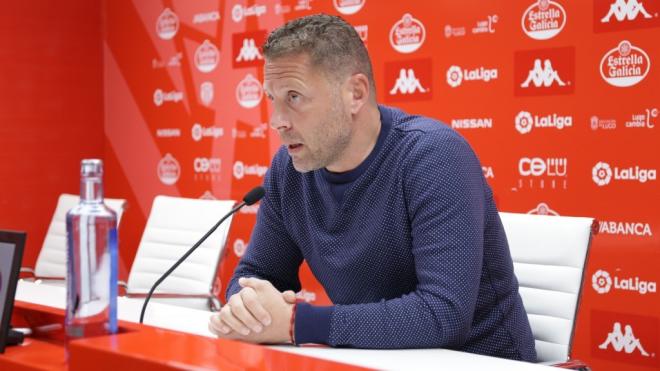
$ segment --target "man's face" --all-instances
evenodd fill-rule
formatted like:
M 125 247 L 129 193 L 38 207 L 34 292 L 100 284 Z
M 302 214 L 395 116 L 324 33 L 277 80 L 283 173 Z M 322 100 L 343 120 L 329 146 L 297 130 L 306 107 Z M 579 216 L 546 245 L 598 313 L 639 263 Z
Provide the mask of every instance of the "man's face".
M 327 167 L 340 160 L 350 140 L 352 130 L 351 117 L 347 106 L 342 98 L 342 85 L 309 64 L 309 57 L 304 54 L 280 57 L 273 60 L 266 60 L 265 66 L 264 89 L 272 104 L 271 127 L 277 131 L 291 158 L 295 169 L 301 173 Z

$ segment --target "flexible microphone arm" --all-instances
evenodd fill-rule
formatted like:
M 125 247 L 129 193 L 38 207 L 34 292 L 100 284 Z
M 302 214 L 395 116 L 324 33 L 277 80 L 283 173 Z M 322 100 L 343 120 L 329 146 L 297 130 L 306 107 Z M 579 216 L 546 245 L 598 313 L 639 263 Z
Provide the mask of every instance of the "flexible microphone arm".
M 139 323 L 142 325 L 147 305 L 156 288 L 190 255 L 230 216 L 246 205 L 251 205 L 257 202 L 264 196 L 265 192 L 263 187 L 259 186 L 247 193 L 240 204 L 236 206 L 222 218 L 198 241 L 178 260 L 154 283 L 146 297 L 141 310 Z

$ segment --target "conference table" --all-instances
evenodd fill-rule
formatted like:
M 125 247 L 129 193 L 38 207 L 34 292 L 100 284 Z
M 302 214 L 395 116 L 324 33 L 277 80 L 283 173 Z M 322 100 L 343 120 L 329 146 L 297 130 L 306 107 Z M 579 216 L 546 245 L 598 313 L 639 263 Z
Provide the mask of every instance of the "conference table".
M 552 367 L 443 349 L 378 350 L 336 348 L 321 346 L 266 346 L 216 338 L 208 329 L 210 312 L 151 301 L 146 311 L 144 324 L 138 324 L 143 299 L 118 297 L 119 333 L 112 335 L 86 338 L 68 341 L 64 338 L 63 325 L 65 302 L 65 288 L 21 280 L 18 284 L 12 320 L 15 327 L 29 326 L 33 333 L 19 346 L 6 347 L 5 354 L 0 355 L 0 370 L 119 370 L 161 370 L 192 369 L 196 370 L 291 369 L 332 370 L 338 369 L 429 370 L 558 370 Z

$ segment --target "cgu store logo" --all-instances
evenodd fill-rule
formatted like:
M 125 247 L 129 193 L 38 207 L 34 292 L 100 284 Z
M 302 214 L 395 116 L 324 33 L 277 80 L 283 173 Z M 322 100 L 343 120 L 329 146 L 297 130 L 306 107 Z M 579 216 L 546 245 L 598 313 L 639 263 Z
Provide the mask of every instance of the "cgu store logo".
M 540 40 L 546 40 L 554 37 L 561 32 L 565 25 L 567 19 L 566 12 L 562 6 L 556 1 L 538 0 L 528 7 L 522 15 L 521 23 L 522 29 L 527 36 L 533 39 Z
M 239 82 L 236 88 L 236 98 L 239 105 L 245 108 L 253 108 L 259 105 L 262 99 L 263 95 L 263 89 L 261 83 L 251 74 L 247 74 L 245 78 Z
M 406 12 L 401 19 L 394 24 L 390 31 L 389 39 L 392 47 L 397 51 L 405 54 L 412 53 L 419 49 L 425 40 L 426 33 L 425 28 L 422 22 L 415 18 L 410 14 Z
M 543 49 L 516 52 L 514 58 L 514 94 L 517 96 L 531 96 L 561 94 L 568 94 L 573 93 L 574 89 L 575 71 L 575 49 L 572 47 L 565 47 L 561 48 Z
M 641 295 L 649 293 L 655 294 L 657 289 L 657 283 L 654 281 L 646 281 L 641 279 L 637 276 L 633 277 L 620 277 L 616 275 L 613 278 L 606 270 L 598 269 L 592 276 L 592 288 L 599 294 L 606 294 L 613 290 L 620 291 L 636 292 Z
M 617 47 L 610 50 L 602 57 L 600 64 L 600 73 L 602 78 L 609 84 L 616 87 L 628 87 L 636 85 L 644 79 L 649 72 L 651 65 L 651 61 L 647 53 L 639 47 L 632 45 L 628 40 L 624 40 L 619 43 Z
M 593 310 L 591 314 L 591 352 L 593 357 L 625 363 L 633 363 L 644 366 L 660 366 L 659 360 L 656 356 L 658 348 L 658 332 L 659 324 L 657 318 L 645 316 Z
M 196 50 L 194 56 L 194 62 L 198 70 L 202 72 L 207 73 L 212 72 L 217 66 L 219 62 L 220 55 L 219 51 L 215 45 L 208 40 L 205 40 Z
M 638 166 L 623 168 L 617 167 L 615 166 L 613 171 L 612 168 L 608 163 L 600 161 L 592 168 L 592 180 L 600 187 L 608 185 L 613 181 L 636 181 L 640 183 L 645 183 L 649 181 L 656 181 L 656 169 L 645 169 Z
M 165 8 L 158 18 L 156 24 L 156 32 L 159 37 L 164 40 L 171 40 L 175 36 L 178 31 L 179 27 L 179 20 L 177 15 L 172 11 L 168 8 Z
M 333 0 L 333 4 L 336 10 L 340 13 L 346 15 L 351 15 L 356 13 L 362 9 L 366 2 L 366 0 Z
M 393 62 L 385 64 L 385 86 L 390 87 L 389 91 L 385 98 L 388 102 L 399 101 L 427 100 L 432 98 L 431 90 L 432 80 L 432 63 L 430 58 L 428 59 L 413 60 L 402 62 Z

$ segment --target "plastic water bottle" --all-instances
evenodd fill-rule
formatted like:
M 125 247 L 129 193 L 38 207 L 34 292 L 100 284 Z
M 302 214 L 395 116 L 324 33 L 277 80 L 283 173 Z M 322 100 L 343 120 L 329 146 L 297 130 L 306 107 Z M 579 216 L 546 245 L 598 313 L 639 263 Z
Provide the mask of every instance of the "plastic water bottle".
M 83 159 L 81 165 L 80 203 L 69 211 L 66 216 L 67 238 L 67 298 L 65 324 L 67 337 L 75 338 L 117 333 L 117 214 L 103 203 L 103 165 L 100 159 Z

